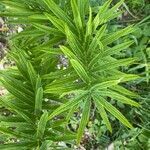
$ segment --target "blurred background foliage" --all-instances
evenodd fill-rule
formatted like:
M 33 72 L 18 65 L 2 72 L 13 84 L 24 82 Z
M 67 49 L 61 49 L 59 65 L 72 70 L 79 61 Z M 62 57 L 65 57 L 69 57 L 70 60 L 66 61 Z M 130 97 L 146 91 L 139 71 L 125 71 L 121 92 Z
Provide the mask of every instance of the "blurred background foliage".
M 116 57 L 137 57 L 139 61 L 128 68 L 123 68 L 125 72 L 135 73 L 141 75 L 143 78 L 134 82 L 130 82 L 125 86 L 130 89 L 140 94 L 141 95 L 142 103 L 142 108 L 135 108 L 129 109 L 125 107 L 125 105 L 118 103 L 117 104 L 124 114 L 127 114 L 129 120 L 133 119 L 132 121 L 135 128 L 130 130 L 121 125 L 121 123 L 118 127 L 118 123 L 112 116 L 112 119 L 113 133 L 108 132 L 103 122 L 100 122 L 101 118 L 98 119 L 98 113 L 97 116 L 93 115 L 87 127 L 87 132 L 85 133 L 85 137 L 82 143 L 83 148 L 87 150 L 103 149 L 112 143 L 115 150 L 146 150 L 150 149 L 150 88 L 150 29 L 150 4 L 149 0 L 126 0 L 121 8 L 123 12 L 123 14 L 119 16 L 116 20 L 111 21 L 109 24 L 109 28 L 114 31 L 123 26 L 127 26 L 131 24 L 136 24 L 136 31 L 134 34 L 130 35 L 129 39 L 133 39 L 134 43 L 131 48 L 124 52 L 119 53 Z M 16 30 L 15 24 L 13 27 L 8 24 L 7 25 L 4 23 L 7 18 L 1 18 L 0 23 L 0 59 L 4 58 L 5 51 L 7 46 L 7 36 L 11 35 L 12 29 Z M 96 12 L 97 10 L 97 6 L 101 5 L 107 0 L 91 0 L 91 4 Z M 72 128 L 76 128 L 78 121 L 76 116 L 71 120 L 70 124 Z M 67 7 L 67 4 L 63 4 L 68 2 L 66 2 L 59 0 L 56 1 L 59 3 L 61 2 L 64 7 Z M 4 11 L 4 6 L 0 5 L 0 11 Z M 0 62 L 3 64 L 9 60 L 4 59 Z M 114 0 L 113 3 L 115 4 L 119 0 Z M 93 126 L 91 122 L 95 122 Z M 119 43 L 123 41 L 117 41 Z M 94 112 L 95 107 L 92 111 Z M 6 28 L 9 27 L 9 30 Z

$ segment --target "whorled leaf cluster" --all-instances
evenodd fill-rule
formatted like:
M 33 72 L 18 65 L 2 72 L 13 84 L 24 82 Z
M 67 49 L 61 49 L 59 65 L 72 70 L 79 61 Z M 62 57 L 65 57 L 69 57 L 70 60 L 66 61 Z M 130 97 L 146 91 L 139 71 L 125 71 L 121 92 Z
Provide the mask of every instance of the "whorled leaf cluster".
M 58 141 L 65 141 L 70 142 L 75 139 L 79 145 L 85 128 L 89 120 L 92 107 L 94 105 L 101 116 L 109 131 L 112 132 L 112 128 L 109 119 L 109 115 L 111 114 L 127 127 L 132 128 L 132 126 L 126 118 L 115 106 L 110 103 L 110 98 L 122 103 L 137 107 L 140 105 L 131 99 L 139 96 L 128 90 L 121 85 L 124 83 L 139 78 L 139 76 L 131 74 L 127 74 L 121 71 L 120 67 L 132 64 L 137 59 L 133 58 L 116 59 L 114 55 L 119 52 L 128 48 L 134 42 L 128 41 L 114 45 L 112 43 L 120 38 L 134 32 L 134 26 L 129 26 L 116 32 L 110 32 L 107 26 L 108 22 L 116 17 L 121 13 L 118 8 L 122 5 L 123 0 L 110 8 L 111 0 L 106 1 L 104 5 L 99 7 L 98 12 L 90 6 L 89 0 L 72 0 L 68 1 L 40 0 L 2 0 L 1 2 L 6 8 L 4 12 L 1 12 L 1 16 L 7 16 L 10 23 L 23 24 L 23 31 L 12 37 L 10 44 L 11 50 L 9 54 L 10 58 L 15 62 L 16 66 L 0 72 L 1 76 L 1 81 L 3 85 L 8 91 L 6 95 L 0 98 L 1 107 L 5 108 L 11 112 L 7 117 L 0 114 L 0 132 L 4 135 L 8 135 L 8 137 L 17 139 L 16 142 L 5 141 L 5 144 L 0 145 L 0 149 L 12 148 L 17 149 L 46 149 L 50 146 L 55 149 Z M 73 114 L 82 109 L 82 114 L 77 133 L 70 130 L 67 125 Z M 66 58 L 67 64 L 65 67 L 60 60 L 60 56 Z

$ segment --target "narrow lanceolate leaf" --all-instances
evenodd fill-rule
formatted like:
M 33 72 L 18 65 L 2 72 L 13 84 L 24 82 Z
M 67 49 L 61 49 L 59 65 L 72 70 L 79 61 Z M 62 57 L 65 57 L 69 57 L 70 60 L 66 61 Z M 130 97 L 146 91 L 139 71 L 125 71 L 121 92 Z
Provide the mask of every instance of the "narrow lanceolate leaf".
M 101 96 L 107 96 L 117 100 L 123 103 L 131 105 L 137 107 L 141 106 L 136 102 L 118 93 L 110 90 L 106 90 L 108 91 L 99 92 L 101 93 Z
M 63 95 L 65 93 L 70 93 L 71 91 L 75 91 L 74 90 L 83 88 L 83 83 L 79 84 L 74 84 L 73 81 L 76 81 L 74 80 L 70 82 L 69 82 L 66 84 L 61 83 L 61 85 L 58 84 L 48 85 L 45 90 L 44 93 L 49 93 L 59 95 Z
M 79 32 L 82 28 L 82 22 L 79 10 L 77 4 L 76 0 L 71 0 L 71 5 L 73 13 L 74 19 L 76 26 L 79 30 Z
M 104 16 L 105 20 L 103 20 L 103 23 L 105 23 L 115 18 L 116 18 L 122 14 L 122 11 L 119 10 L 118 12 L 116 11 L 110 14 L 111 15 L 107 15 L 105 14 Z M 107 11 L 107 13 L 108 13 L 108 12 Z
M 87 8 L 88 10 L 89 4 L 89 0 L 85 0 L 81 1 L 82 0 L 77 0 L 78 4 L 78 7 L 79 11 L 82 21 L 83 22 L 84 22 L 86 13 Z
M 89 83 L 90 80 L 87 73 L 80 63 L 77 61 L 73 59 L 70 60 L 70 61 L 73 67 L 82 80 L 86 83 Z
M 14 36 L 13 35 L 13 39 L 19 39 L 27 37 L 35 37 L 40 36 L 46 34 L 44 32 L 33 28 L 30 28 L 30 30 L 28 29 L 27 31 L 27 29 L 19 33 Z
M 113 13 L 115 11 L 123 4 L 124 0 L 122 0 L 120 1 L 109 10 L 110 13 Z
M 51 143 L 47 140 L 48 141 L 44 140 L 46 141 L 42 142 L 42 144 L 39 149 L 40 150 L 46 150 L 50 147 Z
M 103 106 L 100 102 L 99 100 L 94 97 L 93 98 L 95 102 L 95 104 L 101 116 L 109 131 L 112 132 L 112 128 L 110 123 L 106 112 Z
M 93 70 L 97 72 L 101 72 L 107 70 L 116 68 L 122 66 L 126 66 L 133 63 L 134 61 L 135 63 L 135 59 L 133 58 L 124 58 L 126 59 L 122 59 L 111 62 L 109 62 L 103 65 L 100 65 L 94 68 Z
M 104 5 L 100 7 L 99 11 L 94 19 L 93 23 L 94 29 L 95 31 L 96 29 L 99 25 L 103 23 L 105 18 L 103 18 L 103 16 L 106 12 L 107 14 L 108 7 L 109 9 L 110 4 L 112 1 L 113 0 L 110 0 L 106 1 Z
M 90 114 L 91 101 L 89 98 L 85 100 L 85 103 L 83 108 L 81 121 L 79 125 L 77 136 L 77 144 L 79 144 L 82 138 L 82 136 L 84 132 L 84 130 L 88 122 Z
M 41 59 L 44 57 L 42 56 L 47 56 L 48 54 L 53 55 L 62 55 L 63 54 L 59 48 L 54 48 L 44 47 L 46 48 L 42 48 L 44 49 L 40 51 L 44 52 L 44 54 L 39 56 L 38 58 Z M 39 48 L 38 47 L 38 49 L 39 49 Z
M 78 59 L 74 53 L 68 48 L 64 46 L 60 46 L 60 48 L 65 55 L 68 56 L 69 59 L 73 59 L 78 60 Z
M 53 138 L 49 137 L 47 138 L 50 140 L 56 142 L 60 142 L 65 141 L 63 142 L 68 141 L 66 142 L 73 140 L 75 140 L 76 136 L 77 135 L 71 134 L 66 134 L 61 136 L 59 135 L 55 136 L 54 138 L 52 137 Z M 60 146 L 53 146 L 54 150 L 55 149 L 58 147 L 59 150 L 60 148 Z M 62 147 L 61 148 L 62 150 Z
M 74 29 L 75 29 L 73 24 L 72 23 L 71 19 L 70 18 L 59 6 L 60 5 L 58 5 L 52 0 L 44 0 L 44 1 L 48 7 L 58 18 L 62 20 L 66 23 L 67 23 L 67 25 Z
M 72 107 L 66 117 L 66 123 L 68 123 L 71 117 L 75 111 L 77 109 L 78 105 L 74 105 L 76 106 Z
M 77 36 L 73 33 L 72 32 L 68 27 L 69 26 L 65 26 L 65 32 L 67 39 L 68 43 L 73 51 L 76 55 L 77 56 L 80 58 L 82 55 L 83 57 L 82 49 L 83 49 L 79 40 Z
M 141 77 L 137 75 L 133 74 L 122 74 L 121 77 L 122 75 L 121 79 L 122 77 L 122 82 L 133 81 L 134 80 L 141 79 Z
M 33 21 L 37 20 L 41 22 L 43 21 L 44 22 L 48 20 L 47 17 L 42 14 L 36 14 L 28 16 L 29 20 L 33 20 Z
M 37 75 L 31 63 L 29 61 L 27 64 L 27 68 L 29 77 L 32 84 L 32 86 L 35 90 L 36 85 L 36 81 Z
M 105 37 L 102 41 L 103 45 L 108 45 L 115 41 L 121 37 L 122 37 L 135 31 L 136 30 L 132 27 L 134 26 L 129 26 L 125 28 L 116 32 L 109 35 Z
M 121 123 L 130 128 L 132 128 L 132 126 L 129 122 L 125 117 L 126 116 L 123 116 L 121 112 L 118 110 L 106 100 L 99 94 L 101 93 L 96 92 L 98 93 L 93 93 L 93 96 L 92 97 L 101 103 L 104 108 L 108 111 L 121 122 Z
M 81 102 L 83 100 L 84 100 L 87 94 L 87 91 L 83 92 L 83 93 L 72 100 L 70 100 L 66 103 L 57 108 L 52 114 L 49 114 L 51 115 L 47 118 L 51 119 L 56 116 L 62 113 L 63 112 L 64 112 L 70 109 L 70 105 L 71 107 L 71 108 L 75 106 Z
M 99 59 L 103 57 L 104 57 L 116 54 L 121 51 L 127 48 L 134 43 L 132 42 L 134 41 L 128 41 L 124 43 L 122 43 L 111 48 L 106 49 L 102 54 L 99 54 Z
M 34 142 L 23 142 L 15 143 L 1 144 L 0 147 L 1 150 L 16 150 L 21 149 L 19 150 L 27 149 L 31 149 L 33 146 L 34 148 L 37 143 L 33 141 Z
M 115 85 L 116 85 L 121 81 L 119 80 L 110 80 L 112 81 L 108 81 L 100 83 L 97 84 L 92 87 L 91 90 L 105 89 L 107 88 Z
M 15 62 L 18 68 L 18 69 L 26 79 L 27 77 L 27 73 L 26 69 L 27 71 L 26 59 L 25 54 L 21 51 L 20 53 L 20 50 L 17 54 L 17 56 L 15 52 L 10 54 L 10 56 Z
M 21 3 L 16 2 L 12 2 L 8 0 L 1 0 L 2 3 L 6 5 L 4 6 L 13 7 L 17 9 L 18 8 L 22 9 L 20 8 L 25 9 L 26 8 L 27 10 L 27 6 L 23 5 L 19 4 Z
M 41 78 L 38 74 L 36 81 L 36 91 L 42 86 L 41 83 Z
M 139 97 L 139 95 L 131 91 L 130 91 L 123 87 L 119 85 L 114 85 L 116 86 L 108 87 L 112 90 L 118 92 L 121 94 L 126 95 L 130 97 Z
M 86 38 L 92 34 L 93 25 L 92 24 L 92 9 L 93 8 L 89 7 L 89 19 L 87 23 L 86 30 Z
M 34 96 L 34 93 L 28 89 L 26 85 L 21 82 L 23 81 L 15 79 L 7 74 L 8 73 L 3 73 L 3 75 L 2 75 L 5 81 L 6 84 L 7 82 L 6 86 L 7 85 L 6 87 L 8 86 L 8 88 L 10 88 L 8 85 L 9 85 L 23 94 L 27 96 L 32 97 Z
M 55 17 L 50 14 L 46 13 L 44 13 L 45 15 L 51 22 L 55 27 L 59 29 L 59 31 L 62 31 L 60 32 L 65 33 L 64 26 L 64 22 L 61 20 Z
M 43 94 L 43 88 L 41 87 L 37 89 L 35 100 L 35 114 L 39 114 L 37 113 L 41 112 L 42 108 Z
M 47 122 L 48 120 L 48 113 L 46 110 L 42 115 L 38 123 L 37 132 L 37 138 L 42 139 L 43 136 L 45 131 Z
M 17 113 L 24 118 L 27 122 L 32 124 L 34 122 L 30 119 L 32 118 L 30 118 L 19 108 L 12 103 L 4 100 L 1 98 L 0 97 L 0 102 L 2 102 L 2 103 L 6 108 L 10 108 L 11 109 Z
M 90 51 L 94 50 L 97 46 L 102 36 L 103 36 L 106 29 L 107 25 L 103 25 L 97 32 L 90 45 L 89 48 Z
M 115 18 L 116 17 L 120 15 L 118 14 L 122 14 L 120 12 L 118 13 L 117 11 L 122 4 L 123 4 L 124 0 L 122 0 L 120 1 L 110 9 L 106 12 L 108 13 L 105 13 L 103 17 L 105 18 L 105 21 L 103 22 L 106 22 L 110 20 Z
M 33 140 L 33 136 L 29 134 L 21 133 L 23 132 L 14 131 L 11 129 L 4 127 L 0 127 L 0 133 L 4 133 L 2 134 L 7 135 L 19 138 L 23 138 L 31 140 Z M 7 150 L 7 149 L 6 148 L 6 150 Z
M 60 33 L 57 29 L 49 27 L 50 26 L 42 25 L 37 23 L 33 23 L 33 26 L 39 30 L 44 32 L 47 33 L 55 35 L 60 35 Z
M 30 96 L 26 95 L 15 88 L 13 88 L 15 87 L 11 85 L 5 81 L 0 81 L 2 82 L 4 87 L 13 95 L 17 98 L 21 100 L 23 102 L 30 105 L 33 104 L 32 100 Z

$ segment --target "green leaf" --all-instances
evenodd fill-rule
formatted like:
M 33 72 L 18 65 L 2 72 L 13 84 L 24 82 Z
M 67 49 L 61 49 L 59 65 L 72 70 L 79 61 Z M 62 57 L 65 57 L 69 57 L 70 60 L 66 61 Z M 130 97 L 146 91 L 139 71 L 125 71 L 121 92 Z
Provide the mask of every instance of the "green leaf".
M 122 0 L 120 1 L 110 9 L 103 15 L 103 19 L 104 18 L 106 19 L 102 22 L 104 23 L 108 21 L 117 17 L 117 15 L 118 17 L 120 13 L 121 15 L 121 12 L 117 12 L 117 11 L 122 4 L 123 4 L 124 0 Z
M 10 109 L 14 111 L 19 115 L 23 117 L 21 118 L 25 118 L 23 119 L 25 120 L 31 124 L 34 122 L 30 119 L 32 118 L 28 118 L 30 117 L 22 111 L 21 108 L 20 108 L 16 106 L 11 102 L 7 101 L 4 99 L 4 101 L 1 97 L 0 100 L 5 107 Z
M 82 117 L 79 125 L 77 136 L 77 144 L 79 144 L 82 138 L 82 136 L 84 132 L 84 130 L 88 122 L 90 114 L 91 100 L 90 98 L 89 98 L 85 100 L 85 102 L 82 113 Z
M 113 0 L 109 0 L 105 2 L 103 6 L 100 7 L 99 11 L 93 21 L 94 30 L 96 30 L 97 27 L 103 23 L 105 18 L 103 18 L 103 16 L 106 12 L 107 14 L 108 7 L 109 9 L 110 4 L 112 1 Z
M 92 34 L 93 27 L 92 22 L 92 10 L 90 6 L 89 9 L 89 17 L 86 28 L 86 38 L 89 36 L 93 35 Z
M 37 23 L 33 23 L 33 26 L 39 30 L 44 32 L 47 33 L 57 35 L 58 35 L 59 37 L 60 33 L 57 29 L 49 27 L 50 26 L 42 25 Z
M 70 74 L 74 74 L 74 70 L 69 68 L 68 68 L 64 70 L 60 70 L 53 72 L 52 72 L 48 74 L 43 75 L 42 78 L 45 79 L 59 79 L 63 77 L 67 74 L 72 73 Z
M 41 78 L 38 74 L 36 81 L 36 91 L 42 86 L 41 82 Z
M 60 46 L 60 48 L 65 55 L 68 56 L 69 59 L 74 59 L 79 61 L 75 54 L 73 52 L 72 53 L 70 49 L 64 46 Z
M 59 84 L 55 84 L 47 85 L 45 91 L 44 89 L 44 93 L 50 93 L 54 94 L 61 95 L 64 93 L 67 93 L 71 91 L 75 91 L 74 90 L 83 88 L 83 83 L 79 84 L 72 83 L 76 80 L 72 80 L 72 81 L 65 83 L 67 84 L 63 83 Z
M 54 87 L 61 87 L 62 86 L 63 88 L 63 85 L 68 86 L 73 85 L 73 83 L 78 77 L 79 76 L 75 74 L 75 71 L 74 73 L 69 75 L 69 74 L 66 76 L 62 76 L 61 78 L 57 78 L 49 84 L 46 85 L 46 89 L 48 86 L 48 88 L 53 86 Z
M 101 94 L 101 96 L 107 96 L 117 100 L 123 103 L 131 105 L 137 107 L 141 106 L 136 102 L 118 93 L 110 90 L 105 91 L 107 90 L 100 92 Z
M 102 54 L 98 54 L 99 56 L 98 55 L 99 60 L 100 58 L 108 56 L 113 55 L 127 48 L 134 43 L 132 42 L 134 41 L 128 41 L 124 43 L 122 43 L 120 44 L 113 47 L 114 48 L 109 48 L 105 50 Z
M 0 144 L 0 149 L 3 150 L 22 150 L 31 148 L 35 146 L 36 144 L 36 142 L 20 142 L 18 143 L 14 143 L 4 144 Z
M 46 126 L 48 119 L 48 113 L 46 110 L 42 115 L 38 123 L 37 132 L 37 137 L 38 139 L 42 139 L 43 136 L 46 128 Z
M 52 48 L 47 47 L 43 48 L 43 50 L 40 50 L 46 54 L 40 55 L 40 57 L 38 58 L 42 59 L 44 57 L 42 56 L 51 55 L 49 56 L 54 55 L 62 55 L 63 54 L 60 49 L 61 48 Z
M 18 69 L 22 75 L 26 78 L 28 78 L 27 69 L 27 62 L 26 58 L 25 53 L 21 52 L 23 51 L 17 50 L 16 52 L 12 51 L 14 52 L 10 53 L 10 58 L 11 56 L 12 60 L 14 60 L 16 64 Z
M 73 13 L 74 19 L 76 26 L 77 27 L 79 31 L 83 28 L 82 22 L 79 10 L 77 4 L 76 0 L 71 0 L 71 5 Z
M 13 136 L 14 136 L 18 138 L 27 138 L 28 139 L 33 140 L 33 136 L 31 135 L 20 132 L 9 129 L 4 127 L 0 127 L 0 133 L 2 133 L 6 135 Z
M 108 81 L 100 83 L 99 83 L 95 85 L 91 88 L 92 92 L 94 90 L 105 89 L 109 87 L 111 87 L 118 84 L 118 82 L 119 84 L 121 80 L 110 80 L 112 81 Z
M 120 0 L 117 4 L 112 7 L 109 11 L 110 14 L 114 12 L 123 4 L 124 0 Z
M 13 88 L 15 87 L 11 85 L 5 81 L 1 81 L 4 87 L 13 95 L 17 98 L 24 103 L 29 104 L 27 105 L 32 105 L 33 103 L 32 98 L 27 95 L 26 95 L 15 88 Z
M 51 128 L 55 128 L 58 127 L 59 128 L 61 124 L 62 126 L 65 122 L 65 119 L 58 119 L 60 120 L 56 120 L 52 121 L 49 127 Z
M 122 66 L 126 66 L 133 63 L 136 59 L 132 58 L 124 58 L 126 59 L 114 60 L 116 61 L 105 63 L 107 64 L 100 65 L 94 68 L 93 71 L 100 72 L 106 71 L 107 70 L 116 68 Z
M 89 47 L 89 51 L 94 51 L 96 48 L 100 40 L 104 34 L 105 31 L 107 27 L 107 25 L 103 25 L 97 32 L 91 43 Z
M 82 22 L 84 23 L 86 12 L 89 7 L 89 0 L 85 0 L 81 1 L 82 0 L 77 0 L 78 4 L 78 7 L 81 18 Z
M 101 103 L 104 108 L 108 111 L 115 117 L 123 124 L 129 128 L 132 128 L 132 126 L 129 122 L 122 114 L 119 110 L 118 110 L 112 105 L 108 102 L 102 97 L 101 98 L 101 94 L 97 92 L 98 93 L 93 93 L 92 95 L 93 99 L 95 99 Z
M 51 145 L 51 141 L 46 141 L 42 142 L 42 145 L 41 145 L 39 150 L 47 150 L 50 146 Z
M 72 107 L 66 117 L 66 123 L 68 123 L 71 117 L 75 111 L 77 109 L 78 105 L 76 105 Z
M 108 45 L 115 41 L 121 37 L 122 37 L 131 33 L 134 32 L 135 28 L 134 30 L 133 26 L 129 26 L 125 28 L 116 32 L 109 35 L 105 37 L 102 41 L 103 45 Z
M 130 91 L 123 87 L 118 85 L 116 85 L 108 88 L 112 89 L 111 90 L 119 92 L 121 94 L 126 95 L 132 97 L 139 97 L 139 95 L 135 93 Z
M 87 91 L 84 92 L 80 95 L 76 97 L 72 100 L 70 100 L 66 103 L 57 108 L 53 113 L 52 112 L 48 118 L 51 119 L 63 112 L 64 112 L 70 109 L 70 106 L 74 107 L 75 106 L 81 102 L 81 101 L 85 99 L 87 92 Z
M 28 16 L 29 20 L 34 20 L 34 22 L 37 20 L 41 22 L 42 21 L 47 21 L 48 20 L 46 16 L 43 14 L 36 14 Z
M 96 100 L 93 96 L 93 98 L 95 102 L 95 104 L 101 116 L 109 131 L 112 132 L 112 128 L 110 123 L 106 112 L 103 106 L 97 98 Z
M 122 82 L 133 81 L 134 80 L 140 79 L 141 77 L 137 75 L 134 75 L 134 74 L 123 74 L 120 76 L 121 77 L 121 80 Z M 116 77 L 117 77 L 117 76 Z M 119 76 L 118 76 L 119 77 Z
M 7 0 L 1 0 L 1 3 L 4 4 L 4 5 L 12 8 L 12 7 L 15 8 L 21 8 L 19 9 L 23 8 L 21 9 L 26 8 L 29 8 L 25 6 L 27 5 L 22 4 L 24 5 L 21 5 L 20 3 Z
M 72 32 L 68 27 L 69 26 L 65 26 L 65 32 L 67 37 L 67 41 L 71 48 L 74 53 L 75 55 L 76 53 L 76 57 L 77 55 L 79 59 L 81 56 L 83 56 L 83 54 L 82 50 L 83 50 L 80 40 L 79 42 L 79 38 L 73 33 Z
M 31 63 L 29 61 L 27 64 L 27 68 L 30 80 L 32 84 L 32 86 L 34 89 L 35 91 L 36 85 L 36 81 L 37 75 Z
M 76 139 L 76 135 L 72 135 L 68 134 L 69 135 L 62 135 L 64 136 L 57 135 L 53 140 L 53 141 L 58 142 L 64 141 L 69 142 L 67 141 L 75 140 Z M 62 150 L 62 147 L 61 148 Z
M 37 89 L 35 100 L 35 114 L 39 114 L 37 113 L 41 112 L 42 108 L 43 94 L 43 88 L 41 87 Z
M 64 30 L 65 26 L 65 23 L 61 20 L 55 17 L 50 14 L 46 13 L 44 13 L 46 17 L 50 20 L 55 27 L 59 29 L 59 31 L 62 31 L 60 32 L 65 33 L 65 28 Z
M 59 6 L 60 5 L 58 5 L 52 0 L 44 0 L 45 3 L 48 7 L 58 18 L 62 20 L 66 23 L 67 23 L 67 25 L 74 29 L 75 32 L 74 24 L 73 26 L 71 19 Z
M 21 32 L 16 35 L 13 36 L 13 39 L 20 39 L 24 37 L 24 38 L 27 37 L 29 37 L 27 38 L 31 37 L 44 36 L 45 33 L 42 31 L 38 30 L 34 28 L 35 29 L 32 28 L 28 28 L 30 29 L 27 29 Z
M 6 89 L 8 85 L 8 89 L 11 87 L 15 87 L 13 88 L 17 90 L 28 97 L 32 98 L 34 95 L 33 91 L 28 89 L 28 86 L 22 83 L 22 80 L 15 79 L 14 77 L 11 77 L 11 75 L 8 75 L 8 72 L 3 72 L 2 76 L 4 79 L 4 83 L 6 83 L 5 87 L 6 85 Z
M 84 68 L 82 66 L 77 60 L 71 59 L 70 61 L 73 67 L 82 80 L 86 83 L 89 83 L 90 80 L 88 75 Z

